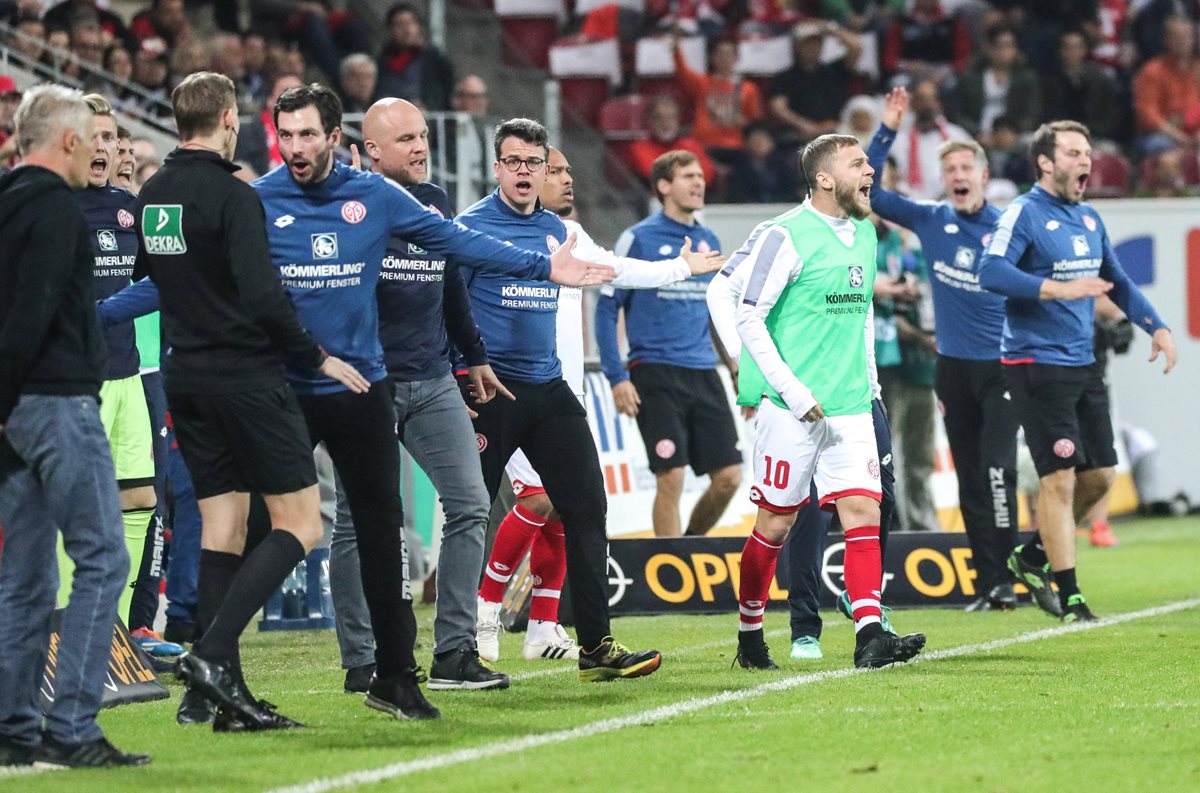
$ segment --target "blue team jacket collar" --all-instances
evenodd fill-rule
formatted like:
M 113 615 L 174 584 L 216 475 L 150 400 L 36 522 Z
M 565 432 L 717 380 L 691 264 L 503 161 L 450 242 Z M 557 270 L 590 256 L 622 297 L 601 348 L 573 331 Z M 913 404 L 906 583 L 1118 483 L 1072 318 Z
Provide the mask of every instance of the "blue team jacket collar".
M 518 213 L 504 201 L 500 194 L 500 189 L 497 187 L 489 197 L 496 210 L 517 221 L 528 221 L 538 216 L 543 209 L 539 199 L 536 199 L 533 211 L 527 215 Z
M 1067 206 L 1071 205 L 1071 203 L 1052 193 L 1044 188 L 1036 182 L 1031 188 L 1030 193 L 1034 194 L 1039 200 L 1046 201 L 1057 204 Z
M 304 191 L 314 191 L 324 189 L 336 189 L 347 179 L 352 167 L 334 160 L 331 170 L 325 179 L 312 184 L 303 185 L 296 181 L 288 170 L 287 177 L 294 186 Z M 283 169 L 287 170 L 286 163 Z
M 691 231 L 700 226 L 699 222 L 694 219 L 691 225 L 684 224 L 666 215 L 664 211 L 660 210 L 658 214 L 661 219 L 670 224 L 684 231 Z
M 978 210 L 971 212 L 962 212 L 956 210 L 956 214 L 963 218 L 972 220 L 977 219 L 990 205 L 986 198 L 981 204 Z

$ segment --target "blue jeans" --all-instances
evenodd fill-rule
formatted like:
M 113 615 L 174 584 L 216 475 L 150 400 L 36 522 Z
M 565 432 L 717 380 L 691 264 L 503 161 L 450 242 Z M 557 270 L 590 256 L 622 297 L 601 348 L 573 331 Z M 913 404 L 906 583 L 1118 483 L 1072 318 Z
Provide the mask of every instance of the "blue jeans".
M 819 598 L 823 584 L 821 575 L 827 535 L 833 515 L 817 507 L 818 499 L 814 484 L 808 505 L 799 511 L 784 548 L 787 559 L 779 561 L 778 567 L 788 572 L 788 599 L 791 615 L 792 640 L 807 636 L 819 639 L 823 623 L 818 612 Z M 891 459 L 891 434 L 889 422 L 880 399 L 872 401 L 872 415 L 880 463 L 882 499 L 880 506 L 881 517 L 880 538 L 882 556 L 895 511 L 894 470 Z
M 168 558 L 166 591 L 167 603 L 166 614 L 168 619 L 189 622 L 196 622 L 198 573 L 201 544 L 201 517 L 190 476 L 177 443 L 173 429 L 168 429 L 167 442 L 167 462 L 168 476 L 174 496 L 174 506 L 172 516 L 172 538 Z
M 4 533 L 0 585 L 0 735 L 22 743 L 38 744 L 42 719 L 38 697 L 46 662 L 58 581 L 56 538 L 61 531 L 65 550 L 75 567 L 70 597 L 62 618 L 53 686 L 54 701 L 45 718 L 46 732 L 61 743 L 85 743 L 103 736 L 96 721 L 107 673 L 118 600 L 127 580 L 129 565 L 114 467 L 95 398 L 82 396 L 23 395 L 8 419 L 0 445 L 0 519 Z
M 442 501 L 445 518 L 437 571 L 437 606 L 434 628 L 435 654 L 475 644 L 476 600 L 484 559 L 485 536 L 490 504 L 484 483 L 474 431 L 456 381 L 449 373 L 436 379 L 393 383 L 400 441 L 431 480 Z M 330 548 L 330 580 L 343 669 L 374 662 L 374 645 L 370 619 L 362 588 L 356 539 L 345 496 L 338 483 L 337 516 Z

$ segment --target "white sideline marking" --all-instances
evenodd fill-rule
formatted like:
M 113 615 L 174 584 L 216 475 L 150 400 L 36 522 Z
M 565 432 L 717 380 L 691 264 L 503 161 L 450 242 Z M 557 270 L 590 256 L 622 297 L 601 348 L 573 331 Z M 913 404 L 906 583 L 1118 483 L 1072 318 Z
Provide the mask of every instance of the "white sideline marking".
M 394 764 L 375 769 L 352 772 L 341 776 L 319 779 L 297 785 L 273 789 L 270 793 L 318 793 L 358 785 L 371 784 L 417 773 L 504 755 L 657 722 L 715 706 L 747 700 L 769 693 L 833 679 L 839 679 L 876 670 L 843 668 L 779 679 L 744 689 L 727 691 L 711 696 L 691 699 L 629 715 L 607 719 L 564 730 L 503 741 Z M 910 664 L 971 655 L 1015 645 L 1167 614 L 1200 606 L 1200 599 L 1190 599 L 1119 615 L 1090 623 L 1074 623 L 1030 632 L 1011 637 L 936 651 L 915 658 Z
M 517 673 L 510 676 L 511 681 L 516 682 L 578 671 L 577 663 L 560 663 L 550 668 Z M 673 651 L 672 655 L 680 654 L 725 647 L 735 647 L 734 640 L 727 639 L 677 649 Z M 787 635 L 791 632 L 787 629 L 778 629 L 764 633 L 764 637 L 770 638 Z M 843 623 L 833 622 L 823 627 L 833 627 Z

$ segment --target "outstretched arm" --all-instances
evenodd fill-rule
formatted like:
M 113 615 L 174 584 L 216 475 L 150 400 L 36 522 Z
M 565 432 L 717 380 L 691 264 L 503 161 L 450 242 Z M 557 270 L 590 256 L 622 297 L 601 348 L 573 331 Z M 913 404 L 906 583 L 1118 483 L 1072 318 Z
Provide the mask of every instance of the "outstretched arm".
M 128 286 L 111 296 L 97 303 L 97 313 L 101 326 L 105 328 L 131 321 L 159 310 L 160 304 L 157 288 L 149 278 L 145 278 Z
M 870 194 L 872 209 L 883 218 L 913 230 L 923 213 L 932 212 L 932 205 L 916 202 L 883 187 L 883 174 L 888 154 L 893 144 L 909 103 L 909 98 L 905 88 L 899 87 L 889 92 L 886 98 L 884 111 L 881 118 L 881 124 L 867 150 L 868 161 L 875 172 Z
M 1103 236 L 1103 258 L 1100 272 L 1102 277 L 1112 282 L 1111 298 L 1121 309 L 1134 325 L 1151 335 L 1152 343 L 1150 361 L 1155 361 L 1161 351 L 1165 356 L 1164 374 L 1174 368 L 1177 358 L 1177 350 L 1171 332 L 1154 308 L 1137 287 L 1121 265 L 1105 230 Z

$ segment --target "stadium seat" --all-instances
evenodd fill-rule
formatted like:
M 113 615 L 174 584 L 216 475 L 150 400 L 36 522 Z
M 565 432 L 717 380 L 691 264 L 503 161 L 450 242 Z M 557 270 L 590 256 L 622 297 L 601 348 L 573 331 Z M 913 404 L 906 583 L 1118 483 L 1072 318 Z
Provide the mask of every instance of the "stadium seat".
M 549 54 L 550 72 L 559 82 L 564 123 L 570 126 L 594 127 L 598 123 L 600 108 L 609 97 L 611 87 L 620 84 L 622 77 L 618 42 L 614 39 L 593 41 L 578 38 L 560 39 L 551 48 Z
M 500 18 L 503 48 L 503 60 L 506 65 L 520 67 L 532 66 L 544 70 L 549 68 L 549 49 L 558 36 L 558 18 L 551 16 L 532 17 L 528 16 L 506 16 Z
M 612 99 L 604 103 L 600 109 L 598 126 L 607 140 L 632 140 L 645 135 L 644 115 L 647 104 L 646 98 L 638 94 L 633 94 Z
M 1128 196 L 1131 191 L 1131 163 L 1123 155 L 1113 152 L 1095 152 L 1092 159 L 1092 170 L 1088 188 L 1088 195 L 1095 198 L 1111 198 Z
M 599 120 L 600 109 L 609 97 L 610 88 L 608 79 L 604 77 L 580 77 L 559 78 L 559 82 L 564 124 L 570 127 L 595 127 Z
M 640 95 L 634 94 L 609 100 L 601 107 L 598 126 L 605 138 L 606 152 L 604 170 L 609 183 L 618 188 L 634 187 L 638 182 L 631 172 L 629 151 L 631 142 L 645 136 L 644 117 L 647 99 Z
M 1185 186 L 1192 188 L 1200 186 L 1200 155 L 1194 152 L 1185 151 L 1182 157 L 1183 173 Z M 1149 184 L 1153 178 L 1154 158 L 1149 155 L 1142 159 L 1138 174 L 1139 185 Z

